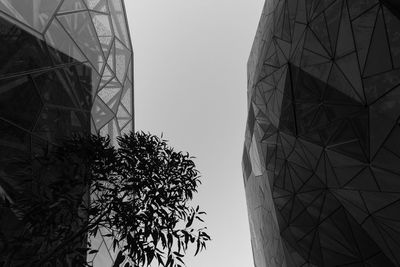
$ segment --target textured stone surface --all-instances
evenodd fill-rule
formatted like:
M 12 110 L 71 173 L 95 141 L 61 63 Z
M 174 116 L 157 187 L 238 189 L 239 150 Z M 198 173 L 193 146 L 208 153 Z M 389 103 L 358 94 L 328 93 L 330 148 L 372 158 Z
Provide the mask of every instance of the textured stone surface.
M 400 127 L 398 121 L 400 114 L 399 48 L 400 22 L 398 6 L 395 1 L 333 0 L 318 1 L 294 0 L 266 1 L 248 64 L 248 103 L 249 111 L 243 160 L 243 167 L 254 255 L 256 266 L 400 266 L 400 256 L 396 252 L 400 251 L 400 173 L 398 168 L 400 161 Z

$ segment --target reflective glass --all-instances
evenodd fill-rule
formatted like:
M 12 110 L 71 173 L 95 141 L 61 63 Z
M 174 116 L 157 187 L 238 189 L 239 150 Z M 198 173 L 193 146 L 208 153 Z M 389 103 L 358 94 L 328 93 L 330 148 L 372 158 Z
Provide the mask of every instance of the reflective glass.
M 53 64 L 49 57 L 47 46 L 44 42 L 28 32 L 14 24 L 2 18 L 0 12 L 0 34 L 1 42 L 0 57 L 1 61 L 0 70 L 0 77 L 22 72 L 31 71 L 40 68 L 49 67 Z
M 114 32 L 117 38 L 119 39 L 129 48 L 131 47 L 128 34 L 127 25 L 125 21 L 126 17 L 124 16 L 124 12 L 123 3 L 119 0 L 112 0 L 114 1 L 109 1 L 109 4 L 110 12 L 112 20 Z
M 10 121 L 28 131 L 32 130 L 38 115 L 43 105 L 39 95 L 33 83 L 32 79 L 28 76 L 22 76 L 22 77 L 0 80 L 0 118 Z
M 86 0 L 86 3 L 89 9 L 90 9 L 103 12 L 108 12 L 107 1 L 108 0 Z
M 92 109 L 92 114 L 95 114 L 94 118 L 94 122 L 96 127 L 96 129 L 100 129 L 109 122 L 114 116 L 113 112 L 109 108 L 99 97 L 96 97 Z
M 48 44 L 55 49 L 53 54 L 52 52 L 54 58 L 57 63 L 63 63 L 69 60 L 74 59 L 80 62 L 84 62 L 88 60 L 86 58 L 76 44 L 71 38 L 65 31 L 64 29 L 57 20 L 53 20 L 51 24 L 48 28 L 45 34 L 45 39 Z M 66 54 L 69 57 L 65 57 Z
M 76 13 L 61 15 L 57 16 L 58 21 L 61 23 L 63 27 L 80 49 L 82 52 L 88 59 L 92 66 L 99 73 L 104 63 L 104 56 L 98 39 L 97 38 L 95 29 L 93 24 L 88 23 L 91 19 L 88 12 L 78 12 Z
M 51 19 L 59 4 L 61 0 L 20 0 L 16 1 L 10 0 L 0 0 L 0 10 L 32 28 L 38 32 L 42 32 L 45 28 L 47 24 Z
M 84 3 L 83 4 L 82 0 L 68 0 L 66 1 L 64 0 L 61 6 L 58 11 L 58 13 L 67 12 L 78 11 L 85 10 L 86 9 Z
M 123 4 L 121 0 L 24 0 L 18 1 L 0 0 L 0 58 L 3 62 L 0 67 L 0 130 L 2 134 L 0 140 L 0 153 L 8 151 L 9 154 L 23 156 L 28 153 L 37 154 L 42 153 L 47 143 L 56 144 L 65 136 L 69 136 L 75 133 L 94 133 L 109 134 L 114 142 L 116 137 L 133 129 L 133 101 L 132 52 Z M 112 265 L 117 252 L 110 252 L 110 246 L 104 245 L 92 260 L 99 263 Z M 4 170 L 4 165 L 0 164 L 0 172 Z M 104 239 L 105 245 L 111 241 Z

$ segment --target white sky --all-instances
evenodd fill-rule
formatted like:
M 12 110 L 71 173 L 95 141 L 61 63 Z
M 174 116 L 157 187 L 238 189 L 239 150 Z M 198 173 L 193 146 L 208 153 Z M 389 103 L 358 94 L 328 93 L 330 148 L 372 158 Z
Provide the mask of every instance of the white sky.
M 171 146 L 179 150 L 187 151 L 196 158 L 195 162 L 202 175 L 202 184 L 195 200 L 208 214 L 205 218 L 212 239 L 207 249 L 194 258 L 188 255 L 185 259 L 188 267 L 253 267 L 249 227 L 243 183 L 241 164 L 245 125 L 247 100 L 246 89 L 247 79 L 246 65 L 261 13 L 264 0 L 125 0 L 126 7 L 135 54 L 135 118 L 136 130 L 144 130 L 159 135 L 162 131 Z

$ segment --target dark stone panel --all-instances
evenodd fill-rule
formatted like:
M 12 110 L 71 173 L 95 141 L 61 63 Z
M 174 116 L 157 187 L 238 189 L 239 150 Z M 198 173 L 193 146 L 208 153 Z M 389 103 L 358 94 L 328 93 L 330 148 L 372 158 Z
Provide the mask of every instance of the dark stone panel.
M 256 36 L 255 43 L 269 49 L 266 54 L 258 54 L 260 62 L 266 62 L 259 76 L 249 83 L 258 85 L 249 89 L 249 98 L 258 106 L 272 112 L 257 113 L 252 120 L 262 122 L 261 133 L 253 132 L 246 140 L 245 148 L 249 149 L 249 140 L 256 140 L 263 157 L 266 171 L 264 177 L 271 183 L 271 192 L 264 192 L 265 198 L 273 200 L 287 266 L 400 266 L 400 183 L 400 134 L 399 121 L 400 117 L 399 54 L 400 19 L 398 15 L 399 5 L 396 1 L 360 0 L 309 1 L 305 0 L 287 0 L 275 5 L 265 5 L 271 10 L 265 10 L 263 14 L 270 17 L 273 23 L 261 24 L 258 32 L 270 31 L 271 36 Z M 285 35 L 285 40 L 290 48 L 290 57 L 280 56 L 286 45 L 282 41 L 286 19 L 294 16 L 304 30 Z M 273 71 L 267 64 L 276 55 Z M 279 120 L 279 126 L 273 126 L 277 115 Z M 277 90 L 281 90 L 281 98 L 276 97 Z M 282 78 L 278 78 L 277 73 L 283 73 L 284 85 Z
M 400 2 L 396 0 L 382 0 L 382 1 L 391 11 L 394 14 L 400 19 Z

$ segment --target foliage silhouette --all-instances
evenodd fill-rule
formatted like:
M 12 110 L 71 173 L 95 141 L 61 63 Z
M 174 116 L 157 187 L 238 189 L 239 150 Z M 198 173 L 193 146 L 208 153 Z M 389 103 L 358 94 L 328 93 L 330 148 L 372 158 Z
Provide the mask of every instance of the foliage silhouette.
M 205 213 L 197 207 L 190 206 L 190 202 L 200 183 L 199 174 L 192 159 L 187 153 L 177 152 L 167 145 L 166 141 L 156 136 L 141 132 L 131 133 L 118 137 L 118 148 L 111 146 L 109 138 L 93 135 L 89 137 L 75 137 L 66 141 L 54 153 L 48 152 L 31 160 L 21 160 L 15 163 L 20 170 L 14 179 L 20 181 L 19 186 L 13 188 L 13 192 L 7 192 L 4 196 L 2 211 L 7 209 L 14 214 L 18 223 L 25 225 L 23 229 L 12 235 L 2 232 L 0 236 L 2 240 L 0 248 L 5 259 L 4 266 L 67 266 L 92 265 L 86 262 L 86 255 L 97 253 L 87 240 L 100 234 L 100 228 L 112 239 L 113 249 L 120 250 L 114 266 L 149 266 L 153 261 L 164 267 L 179 267 L 184 265 L 183 258 L 190 244 L 195 244 L 196 254 L 206 247 L 206 243 L 210 238 L 203 228 L 194 228 L 195 221 L 204 221 L 201 217 Z M 3 182 L 7 182 L 7 177 L 0 177 Z

